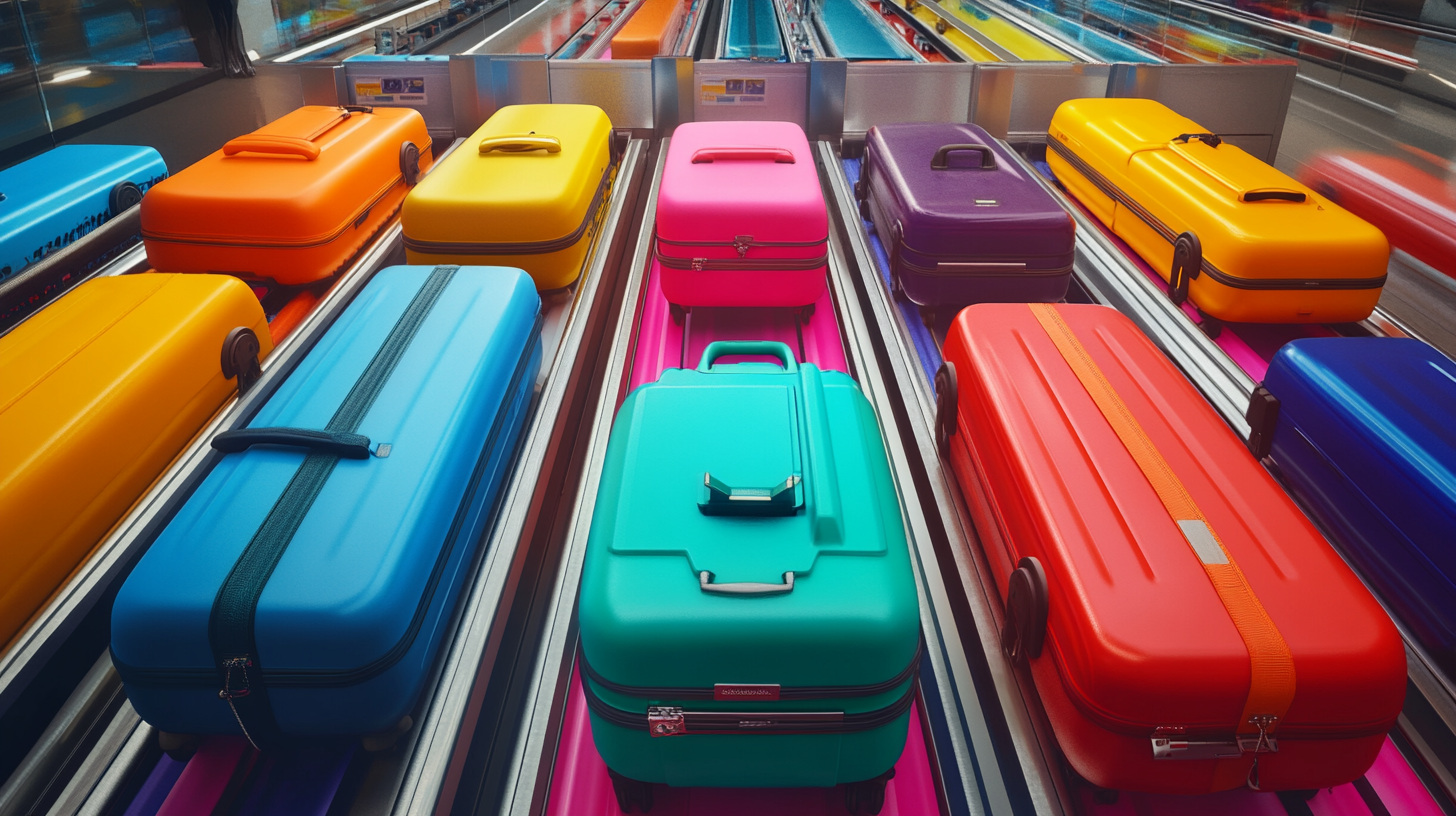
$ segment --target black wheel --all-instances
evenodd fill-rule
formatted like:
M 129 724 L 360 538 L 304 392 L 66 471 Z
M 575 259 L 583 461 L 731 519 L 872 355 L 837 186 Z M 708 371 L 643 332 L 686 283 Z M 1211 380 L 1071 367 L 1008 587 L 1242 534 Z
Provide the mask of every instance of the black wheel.
M 867 200 L 861 199 L 858 203 L 858 210 L 860 215 L 863 220 L 873 223 L 873 219 L 871 213 L 868 202 Z
M 123 181 L 112 188 L 109 195 L 109 208 L 111 217 L 116 217 L 129 208 L 138 204 L 142 198 L 142 192 L 137 185 L 129 181 Z
M 1210 339 L 1216 340 L 1221 334 L 1225 325 L 1223 321 L 1208 315 L 1199 310 L 1199 314 L 1201 319 L 1200 328 Z
M 845 785 L 845 807 L 848 812 L 857 816 L 876 816 L 883 809 L 888 781 L 894 777 L 896 771 L 892 768 L 884 774 L 869 780 Z
M 958 395 L 958 382 L 955 368 L 952 362 L 943 362 L 935 376 L 934 383 L 936 394 L 935 436 L 938 448 L 944 458 L 950 458 L 950 437 L 955 435 L 957 427 Z
M 634 809 L 638 812 L 645 814 L 650 812 L 653 806 L 652 784 L 631 779 L 608 769 L 608 773 L 611 780 L 619 808 L 624 813 L 632 813 Z
M 815 313 L 816 309 L 816 304 L 812 303 L 798 309 L 796 314 L 801 325 L 807 325 Z
M 420 150 L 414 143 L 407 141 L 401 145 L 399 156 L 400 167 L 406 186 L 414 186 L 418 181 L 421 173 L 420 166 Z
M 932 306 L 921 305 L 918 309 L 922 322 L 928 328 L 933 330 L 935 326 L 936 316 L 936 309 Z
M 251 328 L 239 326 L 230 331 L 223 343 L 221 353 L 221 370 L 226 379 L 237 378 L 237 388 L 240 396 L 261 377 L 261 368 L 258 358 L 261 348 L 258 337 Z
M 1188 298 L 1191 280 L 1196 279 L 1201 272 L 1202 257 L 1201 242 L 1195 233 L 1185 232 L 1178 236 L 1174 243 L 1173 263 L 1169 278 L 1169 296 L 1175 305 L 1181 306 Z
M 194 755 L 201 742 L 201 736 L 192 734 L 181 734 L 169 732 L 158 731 L 158 744 L 162 751 L 175 761 L 186 762 Z
M 687 309 L 677 304 L 670 304 L 670 315 L 675 325 L 680 326 L 684 324 L 687 312 Z
M 948 29 L 948 25 L 944 19 L 937 19 L 935 23 L 935 28 L 938 33 L 945 34 Z
M 1044 641 L 1049 605 L 1046 575 L 1038 559 L 1024 556 L 1010 577 L 1001 641 L 1002 648 L 1014 664 L 1040 656 Z

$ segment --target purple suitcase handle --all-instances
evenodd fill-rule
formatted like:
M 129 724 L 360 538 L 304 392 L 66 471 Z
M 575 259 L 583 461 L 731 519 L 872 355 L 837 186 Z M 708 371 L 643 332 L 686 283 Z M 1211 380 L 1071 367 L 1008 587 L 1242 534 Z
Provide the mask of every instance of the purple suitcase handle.
M 973 144 L 953 144 L 943 146 L 937 150 L 931 162 L 931 168 L 937 170 L 949 169 L 948 158 L 950 153 L 955 152 L 967 151 L 978 152 L 981 157 L 980 169 L 990 169 L 996 166 L 994 154 L 989 146 Z

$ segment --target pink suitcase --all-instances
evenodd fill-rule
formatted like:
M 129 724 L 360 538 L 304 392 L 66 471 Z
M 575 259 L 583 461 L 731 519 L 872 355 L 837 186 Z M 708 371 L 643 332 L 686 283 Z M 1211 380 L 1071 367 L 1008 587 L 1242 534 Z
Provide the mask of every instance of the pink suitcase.
M 688 122 L 678 127 L 671 140 L 663 172 L 656 219 L 656 255 L 662 271 L 662 291 L 675 307 L 716 306 L 802 307 L 814 303 L 826 291 L 828 215 L 809 144 L 800 126 L 788 122 Z

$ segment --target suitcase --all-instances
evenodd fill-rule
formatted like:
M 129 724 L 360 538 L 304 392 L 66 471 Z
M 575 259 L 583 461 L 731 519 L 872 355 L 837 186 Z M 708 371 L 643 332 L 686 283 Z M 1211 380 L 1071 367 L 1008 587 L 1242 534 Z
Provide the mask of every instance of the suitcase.
M 719 45 L 719 60 L 786 61 L 788 55 L 779 32 L 778 19 L 773 0 L 727 0 L 726 21 Z
M 1321 154 L 1303 167 L 1300 179 L 1321 194 L 1382 230 L 1393 245 L 1447 275 L 1456 276 L 1456 193 L 1447 181 L 1398 158 L 1368 153 Z
M 1203 313 L 1225 322 L 1332 323 L 1360 321 L 1371 314 L 1385 280 L 1390 248 L 1379 230 L 1310 189 L 1153 100 L 1119 99 L 1074 99 L 1059 106 L 1050 124 L 1047 161 L 1060 183 L 1171 283 L 1174 301 L 1191 300 Z
M 410 264 L 486 263 L 523 268 L 543 292 L 569 286 L 581 275 L 603 216 L 611 185 L 613 164 L 611 122 L 595 105 L 511 105 L 500 109 L 406 199 L 402 216 L 404 242 Z
M 596 749 L 615 775 L 639 783 L 724 787 L 818 787 L 883 778 L 903 750 L 920 654 L 918 604 L 896 495 L 874 413 L 850 376 L 800 363 L 782 342 L 717 342 L 708 347 L 697 370 L 673 369 L 627 396 L 612 429 L 584 565 L 580 601 L 580 665 Z M 784 365 L 758 362 L 713 365 L 720 356 L 771 355 Z
M 823 56 L 859 61 L 915 61 L 914 53 L 886 23 L 857 0 L 823 0 L 814 10 L 813 14 L 817 21 L 820 35 L 830 53 Z
M 63 145 L 0 172 L 0 282 L 92 231 L 137 203 L 150 188 L 168 176 L 162 156 L 150 146 Z
M 688 122 L 677 127 L 668 148 L 657 202 L 655 256 L 662 269 L 662 289 L 669 302 L 677 306 L 760 306 L 799 307 L 815 302 L 826 288 L 828 216 L 811 149 L 802 129 L 792 122 Z
M 0 518 L 5 519 L 4 546 L 0 546 L 0 645 L 8 643 L 235 391 L 240 371 L 245 384 L 256 375 L 255 357 L 266 356 L 273 346 L 260 304 L 241 282 L 225 277 L 146 274 L 97 278 L 82 284 L 0 339 Z
M 1170 794 L 1195 794 L 1247 786 L 1262 790 L 1316 789 L 1354 781 L 1372 765 L 1403 704 L 1406 671 L 1402 639 L 1377 602 L 1190 383 L 1126 317 L 1106 306 L 984 303 L 963 310 L 950 328 L 937 378 L 937 435 L 965 495 L 1006 610 L 1001 642 L 1014 661 L 1026 663 L 1066 759 L 1083 778 L 1103 788 Z
M 646 0 L 612 38 L 610 47 L 612 59 L 649 59 L 661 55 L 671 55 L 681 32 L 687 13 L 689 0 Z
M 313 283 L 339 273 L 395 215 L 408 190 L 431 164 L 431 143 L 422 115 L 409 108 L 304 106 L 249 134 L 232 139 L 220 150 L 170 178 L 143 200 L 142 232 L 150 263 L 161 272 L 220 272 L 247 279 L 263 297 L 272 289 Z
M 974 124 L 900 124 L 872 127 L 867 134 L 863 174 L 855 189 L 863 214 L 868 215 L 890 256 L 892 283 L 917 305 L 930 306 L 987 302 L 1057 301 L 1064 298 L 1070 281 L 1074 254 L 1074 223 L 1068 213 L 995 139 Z
M 1273 358 L 1264 381 L 1251 403 L 1252 447 L 1257 456 L 1270 453 L 1293 490 L 1394 613 L 1450 677 L 1456 677 L 1456 555 L 1450 544 L 1456 523 L 1456 364 L 1425 343 L 1409 338 L 1309 338 L 1287 343 Z
M 163 731 L 188 734 L 243 734 L 263 750 L 303 735 L 373 735 L 394 728 L 412 708 L 438 653 L 452 610 L 513 458 L 540 362 L 539 298 L 525 273 L 511 268 L 389 267 L 375 276 L 246 428 L 218 435 L 210 444 L 224 455 L 145 553 L 118 593 L 112 612 L 112 658 L 138 715 Z

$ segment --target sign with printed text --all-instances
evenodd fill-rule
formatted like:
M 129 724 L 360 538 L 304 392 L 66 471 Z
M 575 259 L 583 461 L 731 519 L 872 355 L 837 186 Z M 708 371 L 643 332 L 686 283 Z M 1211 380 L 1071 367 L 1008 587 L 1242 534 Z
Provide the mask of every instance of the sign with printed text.
M 766 105 L 766 78 L 705 78 L 700 84 L 700 100 L 704 105 Z
M 384 77 L 382 78 L 359 78 L 354 81 L 355 98 L 358 103 L 410 103 L 425 104 L 428 100 L 424 77 Z

